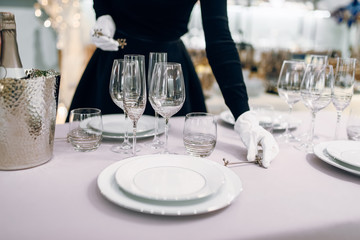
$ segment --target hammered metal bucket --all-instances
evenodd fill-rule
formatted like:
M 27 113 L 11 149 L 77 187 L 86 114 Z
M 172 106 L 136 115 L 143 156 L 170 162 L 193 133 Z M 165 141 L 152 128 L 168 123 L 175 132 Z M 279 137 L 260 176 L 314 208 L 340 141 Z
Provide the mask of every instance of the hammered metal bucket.
M 48 73 L 41 71 L 41 74 L 28 75 L 27 79 L 14 79 L 8 78 L 4 79 L 0 79 L 0 170 L 13 170 L 29 168 L 40 165 L 52 159 L 56 116 L 57 96 L 60 77 L 57 73 L 53 72 Z

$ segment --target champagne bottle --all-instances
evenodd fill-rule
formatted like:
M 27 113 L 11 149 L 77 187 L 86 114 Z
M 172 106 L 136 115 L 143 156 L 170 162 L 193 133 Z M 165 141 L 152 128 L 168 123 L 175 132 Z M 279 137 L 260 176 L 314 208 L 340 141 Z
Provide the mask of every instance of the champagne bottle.
M 5 78 L 21 78 L 25 77 L 25 73 L 22 65 L 18 50 L 18 47 L 16 37 L 16 28 L 15 17 L 12 13 L 6 12 L 0 12 L 0 79 Z

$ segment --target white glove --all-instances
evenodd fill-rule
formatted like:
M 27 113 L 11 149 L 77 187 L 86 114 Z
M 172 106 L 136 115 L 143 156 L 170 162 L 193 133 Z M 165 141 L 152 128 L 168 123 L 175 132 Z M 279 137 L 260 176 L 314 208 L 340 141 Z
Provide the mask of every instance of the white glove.
M 258 146 L 259 144 L 262 148 L 263 153 L 261 162 L 263 167 L 267 168 L 270 166 L 270 162 L 275 158 L 279 151 L 279 147 L 276 141 L 270 132 L 266 131 L 263 127 L 261 127 L 255 113 L 251 111 L 248 111 L 240 115 L 235 124 L 234 129 L 240 136 L 244 145 L 248 148 L 247 161 L 254 161 L 258 152 Z
M 91 39 L 94 44 L 99 48 L 105 51 L 117 51 L 119 46 L 119 43 L 115 40 L 113 38 L 115 34 L 116 27 L 114 22 L 111 16 L 109 15 L 103 15 L 98 18 L 94 26 L 91 31 Z

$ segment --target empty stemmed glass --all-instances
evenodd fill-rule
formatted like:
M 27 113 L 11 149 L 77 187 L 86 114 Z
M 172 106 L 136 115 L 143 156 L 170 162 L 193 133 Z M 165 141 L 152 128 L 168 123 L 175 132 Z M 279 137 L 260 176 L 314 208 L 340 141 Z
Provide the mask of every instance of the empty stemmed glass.
M 150 52 L 149 56 L 148 73 L 148 86 L 152 85 L 151 84 L 152 77 L 154 68 L 156 63 L 159 62 L 167 62 L 167 53 L 163 52 Z M 154 137 L 150 145 L 153 149 L 158 149 L 162 147 L 164 143 L 158 136 L 158 129 L 159 117 L 157 112 L 155 110 L 155 120 L 154 133 Z
M 124 60 L 122 59 L 114 59 L 110 79 L 109 90 L 111 98 L 116 105 L 124 111 L 125 124 L 127 123 L 128 117 L 127 113 L 124 108 L 123 103 L 123 92 L 122 75 L 124 67 Z M 128 133 L 127 126 L 125 126 L 124 140 L 121 144 L 111 147 L 111 151 L 119 153 L 123 153 L 126 154 L 131 153 L 132 147 L 128 139 Z
M 308 64 L 302 81 L 301 83 L 300 90 L 302 101 L 307 108 L 310 109 L 312 117 L 311 126 L 309 134 L 304 143 L 302 143 L 297 147 L 301 150 L 304 150 L 309 153 L 313 153 L 314 142 L 313 144 L 314 135 L 315 121 L 317 112 L 329 105 L 331 101 L 332 90 L 334 81 L 334 74 L 333 67 L 330 65 Z
M 288 142 L 299 141 L 295 136 L 293 136 L 289 130 L 289 123 L 293 107 L 294 104 L 300 101 L 301 98 L 300 93 L 300 86 L 305 70 L 306 66 L 304 61 L 296 60 L 285 60 L 283 62 L 278 81 L 277 86 L 278 93 L 280 97 L 288 104 L 289 108 L 289 120 L 287 120 L 286 129 L 284 133 L 278 137 L 279 141 Z
M 152 106 L 156 112 L 165 118 L 165 142 L 164 153 L 169 153 L 168 148 L 168 137 L 169 121 L 170 117 L 179 111 L 183 105 L 185 100 L 185 88 L 183 75 L 182 71 L 181 64 L 177 63 L 171 63 L 157 62 L 155 66 L 152 79 L 151 84 L 149 91 L 149 99 Z
M 146 91 L 145 65 L 145 59 L 143 55 L 125 55 L 124 58 L 123 86 L 123 102 L 125 110 L 133 123 L 133 143 L 132 154 L 135 155 L 136 151 L 136 141 L 137 123 L 140 118 L 144 112 L 146 105 L 147 96 Z
M 349 105 L 352 98 L 354 89 L 355 80 L 356 58 L 337 58 L 337 64 L 335 76 L 334 86 L 332 94 L 332 102 L 336 109 L 337 113 L 337 120 L 335 134 L 335 139 L 339 139 L 340 127 L 341 118 L 343 110 Z

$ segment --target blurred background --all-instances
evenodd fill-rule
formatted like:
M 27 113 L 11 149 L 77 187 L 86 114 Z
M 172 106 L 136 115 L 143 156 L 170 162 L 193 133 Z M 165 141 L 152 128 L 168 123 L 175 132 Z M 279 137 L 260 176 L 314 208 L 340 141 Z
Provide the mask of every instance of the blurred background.
M 357 0 L 228 0 L 228 8 L 229 24 L 232 36 L 236 43 L 243 67 L 243 71 L 250 98 L 254 98 L 262 94 L 276 93 L 276 83 L 283 60 L 293 58 L 306 58 L 311 54 L 325 54 L 331 57 L 354 57 L 360 60 L 360 8 Z M 90 30 L 95 22 L 95 16 L 92 6 L 92 0 L 2 0 L 0 4 L 0 11 L 14 12 L 17 25 L 17 38 L 20 54 L 24 68 L 55 69 L 61 73 L 61 79 L 58 115 L 58 123 L 64 122 L 71 100 L 82 73 L 95 48 L 90 41 Z M 183 36 L 183 40 L 189 51 L 195 64 L 197 72 L 201 80 L 206 99 L 209 112 L 219 113 L 225 109 L 219 90 L 207 61 L 205 51 L 205 44 L 201 21 L 200 5 L 196 3 L 191 16 L 188 35 Z M 360 72 L 355 77 L 360 81 Z

